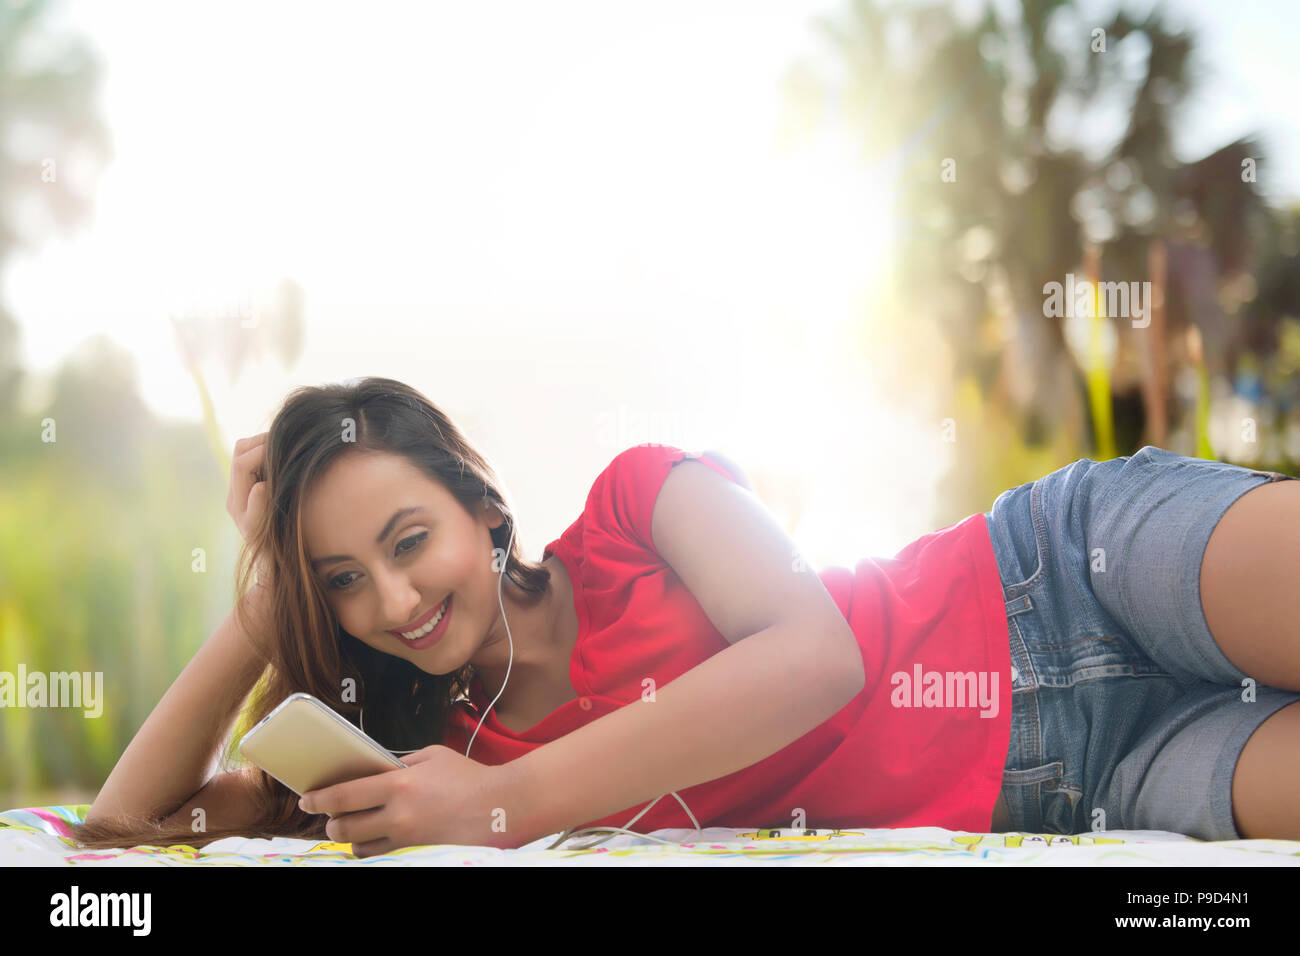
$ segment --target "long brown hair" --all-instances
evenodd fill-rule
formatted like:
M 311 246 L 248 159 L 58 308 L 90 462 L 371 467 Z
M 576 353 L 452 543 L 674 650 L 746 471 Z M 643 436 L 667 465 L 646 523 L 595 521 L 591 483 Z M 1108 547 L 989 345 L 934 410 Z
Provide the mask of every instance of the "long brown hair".
M 364 705 L 366 732 L 392 750 L 409 750 L 444 742 L 453 705 L 467 696 L 474 669 L 468 664 L 448 675 L 430 675 L 406 660 L 375 650 L 340 627 L 310 566 L 303 539 L 301 504 L 317 480 L 343 455 L 371 452 L 398 454 L 444 486 L 471 515 L 485 501 L 506 506 L 496 474 L 447 416 L 414 388 L 387 378 L 369 377 L 340 384 L 298 387 L 289 393 L 270 425 L 265 460 L 268 501 L 266 521 L 252 531 L 236 565 L 236 597 L 247 594 L 257 567 L 269 571 L 270 633 L 253 633 L 242 600 L 235 605 L 241 628 L 262 648 L 266 666 L 251 694 L 222 759 L 227 767 L 245 769 L 236 744 L 246 731 L 295 691 L 312 694 L 356 725 Z M 227 836 L 325 838 L 326 816 L 301 812 L 292 791 L 256 766 L 247 768 L 256 784 L 253 795 L 256 819 L 252 825 L 226 826 L 195 834 L 187 821 L 161 822 L 184 803 L 145 817 L 111 817 L 70 827 L 73 839 L 86 848 L 182 844 L 197 848 Z M 513 516 L 506 510 L 504 523 L 491 531 L 493 547 L 506 557 L 504 572 L 522 590 L 542 597 L 550 587 L 550 571 L 524 559 L 518 534 L 511 543 Z M 348 677 L 355 690 L 355 703 L 342 693 Z

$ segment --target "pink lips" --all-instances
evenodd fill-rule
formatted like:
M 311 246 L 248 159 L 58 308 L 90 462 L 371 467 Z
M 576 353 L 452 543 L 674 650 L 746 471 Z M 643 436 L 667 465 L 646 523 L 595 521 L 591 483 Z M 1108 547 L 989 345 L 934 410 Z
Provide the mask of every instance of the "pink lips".
M 400 631 L 390 630 L 388 631 L 407 646 L 416 649 L 427 647 L 439 639 L 447 627 L 452 610 L 452 596 L 450 595 L 443 602 L 433 608 L 414 624 L 404 628 L 406 632 L 416 630 L 429 622 L 446 603 L 446 609 L 439 623 L 430 633 L 415 641 L 407 640 Z

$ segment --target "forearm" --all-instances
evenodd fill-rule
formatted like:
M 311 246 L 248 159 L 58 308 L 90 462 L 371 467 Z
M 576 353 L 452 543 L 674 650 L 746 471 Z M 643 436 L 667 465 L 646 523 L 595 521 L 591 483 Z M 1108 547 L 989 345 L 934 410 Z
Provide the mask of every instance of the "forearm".
M 630 808 L 639 808 L 657 797 L 727 775 L 772 755 L 831 718 L 862 689 L 863 674 L 860 653 L 850 631 L 825 638 L 808 634 L 806 627 L 785 623 L 762 630 L 728 647 L 655 692 L 654 702 L 638 700 L 504 765 L 507 826 L 522 829 L 522 843 Z
M 114 814 L 147 815 L 181 804 L 206 784 L 217 750 L 264 667 L 233 610 L 189 662 L 159 702 L 117 762 L 87 814 L 87 820 Z M 265 621 L 265 593 L 257 588 L 246 597 L 253 621 Z

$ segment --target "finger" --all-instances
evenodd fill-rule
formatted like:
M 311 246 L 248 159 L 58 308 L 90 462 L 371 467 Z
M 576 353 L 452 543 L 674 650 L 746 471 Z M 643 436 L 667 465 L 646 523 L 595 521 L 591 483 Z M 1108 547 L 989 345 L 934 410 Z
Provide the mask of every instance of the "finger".
M 233 506 L 232 516 L 247 511 L 246 506 L 251 488 L 260 480 L 258 476 L 265 457 L 265 443 L 247 449 L 234 457 L 231 467 L 228 511 Z
M 269 493 L 268 484 L 264 481 L 259 481 L 253 484 L 248 496 L 246 513 L 252 514 L 256 509 L 260 510 L 264 507 L 266 497 Z
M 241 469 L 250 473 L 258 471 L 265 460 L 267 445 L 264 441 L 246 448 L 233 460 L 232 467 L 236 461 Z
M 299 804 L 305 812 L 316 814 L 327 813 L 333 816 L 381 807 L 387 802 L 392 790 L 393 781 L 387 777 L 389 770 L 302 794 Z
M 406 755 L 399 758 L 409 767 L 427 761 L 432 757 L 435 750 L 438 745 L 433 745 Z
M 351 849 L 352 855 L 358 858 L 387 855 L 397 848 L 393 840 L 385 838 L 365 842 L 360 844 L 353 843 Z
M 360 844 L 386 839 L 391 826 L 391 821 L 382 809 L 372 809 L 367 811 L 352 813 L 330 820 L 326 827 L 326 834 L 334 842 Z
M 236 441 L 234 452 L 234 456 L 237 456 L 246 450 L 266 440 L 270 432 L 264 432 L 257 435 L 242 438 Z

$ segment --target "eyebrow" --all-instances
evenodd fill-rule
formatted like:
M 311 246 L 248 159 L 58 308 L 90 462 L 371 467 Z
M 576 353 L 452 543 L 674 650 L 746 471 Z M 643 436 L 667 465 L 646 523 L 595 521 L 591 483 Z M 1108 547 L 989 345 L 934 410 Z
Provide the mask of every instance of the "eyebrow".
M 385 539 L 390 535 L 397 523 L 405 517 L 418 512 L 428 512 L 428 509 L 420 506 L 414 506 L 399 509 L 392 515 L 378 535 L 375 541 L 376 545 L 382 544 Z M 323 566 L 341 561 L 356 560 L 350 555 L 334 555 L 312 560 L 313 569 L 318 570 Z

